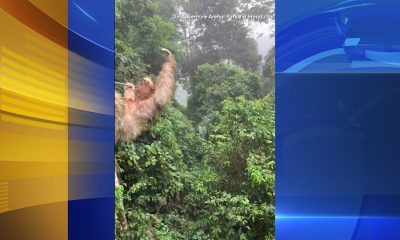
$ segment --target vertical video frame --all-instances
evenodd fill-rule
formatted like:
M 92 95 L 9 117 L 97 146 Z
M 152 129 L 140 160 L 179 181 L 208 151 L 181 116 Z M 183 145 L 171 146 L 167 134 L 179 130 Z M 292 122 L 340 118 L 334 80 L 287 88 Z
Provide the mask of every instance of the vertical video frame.
M 172 0 L 156 1 L 131 0 L 116 0 L 115 5 L 115 194 L 115 217 L 116 239 L 205 239 L 249 239 L 275 240 L 275 93 L 274 1 L 268 0 L 227 0 L 205 1 Z

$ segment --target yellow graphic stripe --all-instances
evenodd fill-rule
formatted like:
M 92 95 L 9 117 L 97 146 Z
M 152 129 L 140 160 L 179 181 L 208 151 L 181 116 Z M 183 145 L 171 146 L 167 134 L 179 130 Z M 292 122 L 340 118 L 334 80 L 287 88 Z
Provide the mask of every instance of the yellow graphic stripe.
M 17 106 L 23 109 L 28 109 L 32 111 L 39 111 L 45 114 L 51 115 L 57 117 L 63 118 L 64 119 L 67 115 L 66 111 L 64 110 L 58 110 L 57 108 L 53 108 L 45 106 L 42 106 L 38 104 L 35 104 L 31 102 L 22 101 L 12 97 L 5 96 L 1 96 L 1 102 L 12 104 Z
M 23 74 L 12 69 L 8 67 L 4 66 L 2 66 L 1 69 L 2 72 L 18 79 L 22 80 L 26 83 L 34 85 L 45 88 L 50 91 L 56 92 L 60 94 L 66 94 L 66 90 L 64 88 L 55 86 L 39 80 L 38 78 L 35 78 L 25 74 Z
M 34 76 L 39 78 L 39 79 L 47 81 L 49 83 L 54 84 L 59 86 L 64 87 L 66 86 L 66 82 L 62 80 L 52 77 L 40 72 L 34 70 L 30 68 L 16 62 L 6 57 L 2 57 L 2 63 L 13 67 L 27 74 L 30 74 Z
M 64 80 L 66 79 L 65 75 L 64 75 L 53 70 L 43 66 L 20 55 L 8 49 L 9 48 L 2 47 L 1 50 L 1 52 L 6 54 L 28 65 L 32 67 L 40 70 L 48 74 L 60 79 Z
M 1 117 L 1 120 L 17 124 L 42 128 L 44 128 L 56 130 L 66 130 L 66 126 L 56 124 L 52 123 L 46 123 L 33 120 L 16 117 L 3 114 Z
M 0 213 L 8 210 L 8 182 L 0 182 Z
M 67 96 L 64 95 L 64 96 L 57 94 L 35 87 L 22 83 L 16 80 L 5 75 L 3 75 L 0 82 L 0 87 L 6 90 L 7 90 L 28 96 L 30 96 L 36 98 L 55 104 L 57 104 L 65 106 L 67 105 Z

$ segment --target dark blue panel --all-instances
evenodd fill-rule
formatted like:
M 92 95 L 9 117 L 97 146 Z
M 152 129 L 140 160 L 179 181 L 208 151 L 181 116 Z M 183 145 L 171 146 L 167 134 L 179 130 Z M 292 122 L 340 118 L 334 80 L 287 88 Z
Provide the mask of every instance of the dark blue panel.
M 68 228 L 69 228 L 68 234 L 69 239 L 86 239 L 84 240 L 93 239 L 105 239 L 110 240 L 114 239 L 114 230 L 111 224 L 115 225 L 114 224 L 114 211 L 109 211 L 108 206 L 114 206 L 114 198 L 97 198 L 95 199 L 89 199 L 83 200 L 69 201 L 69 214 L 74 213 L 73 219 L 69 216 Z
M 108 60 L 114 57 L 114 52 L 99 45 L 79 35 L 75 32 L 68 30 L 69 39 L 69 43 L 73 42 L 75 44 L 69 46 L 69 50 L 94 62 L 109 68 L 113 67 L 113 63 Z M 81 52 L 82 49 L 85 49 L 85 51 Z
M 91 1 L 83 0 L 69 0 L 69 19 L 68 34 L 69 62 L 69 180 L 68 230 L 70 240 L 85 240 L 89 239 L 104 240 L 114 239 L 114 110 L 114 0 Z
M 276 220 L 276 232 L 278 240 L 307 239 L 363 240 L 374 239 L 399 239 L 400 229 L 400 150 L 400 124 L 400 74 L 356 74 L 352 73 L 332 74 L 298 74 L 281 73 L 276 75 Z

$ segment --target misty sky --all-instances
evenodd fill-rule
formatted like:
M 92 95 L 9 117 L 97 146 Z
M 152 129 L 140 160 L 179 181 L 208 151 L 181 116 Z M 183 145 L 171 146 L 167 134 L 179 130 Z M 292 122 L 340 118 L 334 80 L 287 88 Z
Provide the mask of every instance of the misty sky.
M 271 33 L 273 33 L 274 29 L 272 23 L 268 24 L 264 23 L 256 23 L 254 27 L 254 30 L 255 34 L 262 33 L 263 33 L 263 36 L 258 38 L 255 37 L 258 44 L 258 48 L 259 52 L 260 55 L 265 56 L 270 48 L 274 46 L 275 42 L 275 41 L 274 37 L 270 38 Z

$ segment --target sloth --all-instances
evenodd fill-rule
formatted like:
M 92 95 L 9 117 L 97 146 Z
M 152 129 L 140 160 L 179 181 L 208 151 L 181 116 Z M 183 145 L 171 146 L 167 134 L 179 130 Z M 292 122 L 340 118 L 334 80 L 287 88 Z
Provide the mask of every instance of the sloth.
M 135 99 L 139 101 L 148 99 L 149 97 L 153 95 L 155 91 L 153 82 L 151 78 L 152 77 L 146 76 L 148 77 L 143 78 L 139 84 L 135 89 Z
M 115 143 L 122 141 L 128 141 L 136 139 L 139 134 L 144 131 L 149 123 L 156 118 L 158 114 L 162 111 L 171 100 L 174 94 L 175 88 L 176 61 L 172 53 L 166 49 L 161 49 L 169 54 L 163 65 L 161 70 L 158 75 L 154 84 L 150 76 L 143 78 L 137 86 L 130 83 L 125 84 L 123 97 L 120 93 L 115 92 Z M 119 186 L 121 181 L 119 177 L 118 167 L 116 167 L 115 174 L 115 186 Z M 124 214 L 118 217 L 121 219 L 123 228 L 127 228 L 127 220 Z M 122 199 L 119 204 L 124 209 Z
M 172 53 L 166 49 L 161 49 L 169 54 L 163 65 L 154 83 L 150 76 L 143 78 L 137 86 L 130 83 L 125 84 L 123 98 L 120 93 L 115 92 L 115 142 L 134 140 L 139 134 L 145 130 L 147 126 L 165 107 L 171 100 L 174 94 L 175 88 L 176 61 Z

